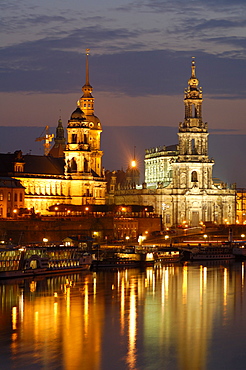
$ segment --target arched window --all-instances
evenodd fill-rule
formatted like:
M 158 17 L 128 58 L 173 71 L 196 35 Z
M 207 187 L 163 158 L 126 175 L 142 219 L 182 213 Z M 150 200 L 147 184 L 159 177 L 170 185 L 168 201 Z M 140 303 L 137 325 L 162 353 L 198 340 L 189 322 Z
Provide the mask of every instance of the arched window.
M 84 158 L 84 172 L 88 172 L 88 162 L 86 158 Z
M 197 182 L 198 181 L 197 176 L 197 172 L 196 171 L 192 171 L 191 176 L 191 182 Z
M 195 139 L 192 139 L 191 142 L 191 148 L 192 154 L 197 154 L 197 151 L 195 143 Z
M 12 193 L 8 192 L 7 199 L 9 202 L 11 199 L 11 194 Z
M 0 201 L 3 201 L 4 197 L 2 191 L 0 194 Z
M 76 144 L 77 142 L 77 134 L 72 134 L 72 144 Z
M 77 164 L 75 158 L 73 157 L 71 161 L 71 172 L 77 172 Z

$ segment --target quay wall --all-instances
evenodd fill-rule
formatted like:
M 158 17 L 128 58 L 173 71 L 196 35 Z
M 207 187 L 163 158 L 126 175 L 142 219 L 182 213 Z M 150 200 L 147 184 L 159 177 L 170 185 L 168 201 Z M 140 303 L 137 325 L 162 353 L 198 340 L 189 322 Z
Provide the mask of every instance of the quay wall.
M 38 242 L 42 242 L 43 238 L 47 238 L 49 242 L 59 243 L 68 236 L 81 236 L 81 239 L 86 236 L 92 236 L 93 231 L 97 231 L 100 237 L 108 236 L 108 238 L 113 238 L 113 217 L 108 217 L 98 218 L 90 217 L 84 218 L 81 217 L 68 220 L 62 219 L 39 219 L 17 220 L 0 220 L 0 239 L 4 240 L 7 242 L 12 241 L 13 244 L 20 244 Z
M 101 242 L 106 240 L 110 241 L 116 238 L 118 234 L 117 229 L 124 224 L 124 230 L 126 230 L 126 236 L 129 232 L 128 228 L 131 221 L 135 220 L 136 224 L 137 235 L 151 235 L 152 231 L 160 230 L 161 226 L 160 218 L 156 217 L 116 218 L 112 216 L 96 217 L 91 215 L 86 217 L 77 216 L 77 217 L 66 218 L 52 217 L 50 216 L 33 219 L 13 219 L 9 220 L 5 219 L 0 220 L 0 240 L 4 240 L 6 242 L 12 242 L 13 244 L 38 243 L 42 242 L 43 238 L 47 238 L 50 243 L 61 243 L 66 237 L 79 236 L 81 240 L 85 237 L 94 237 L 96 232 L 95 241 Z

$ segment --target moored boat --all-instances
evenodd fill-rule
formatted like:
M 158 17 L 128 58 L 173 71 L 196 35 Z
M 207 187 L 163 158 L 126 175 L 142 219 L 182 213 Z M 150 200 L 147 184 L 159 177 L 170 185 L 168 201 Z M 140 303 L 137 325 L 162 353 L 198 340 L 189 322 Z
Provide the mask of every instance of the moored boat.
M 55 246 L 57 247 L 28 247 L 1 249 L 0 252 L 0 278 L 10 278 L 15 277 L 41 275 L 89 270 L 92 262 L 92 256 L 79 248 L 73 247 Z
M 199 246 L 191 248 L 183 248 L 183 252 L 184 258 L 185 260 L 196 261 L 202 260 L 206 261 L 221 260 L 231 260 L 235 259 L 235 255 L 233 253 L 233 248 L 229 245 L 220 245 L 218 246 Z

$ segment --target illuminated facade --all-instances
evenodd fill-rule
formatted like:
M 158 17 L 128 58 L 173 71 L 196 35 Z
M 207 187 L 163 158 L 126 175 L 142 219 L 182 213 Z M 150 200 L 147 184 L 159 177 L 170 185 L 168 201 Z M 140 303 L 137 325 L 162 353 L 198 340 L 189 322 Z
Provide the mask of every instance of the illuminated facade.
M 184 99 L 185 111 L 185 116 L 184 121 L 179 124 L 178 140 L 178 145 L 146 150 L 145 161 L 145 182 L 141 190 L 136 189 L 132 190 L 121 190 L 115 192 L 115 202 L 118 204 L 134 204 L 134 198 L 140 204 L 153 205 L 155 209 L 155 213 L 162 215 L 164 226 L 178 225 L 184 223 L 194 226 L 198 226 L 201 222 L 210 221 L 221 224 L 226 223 L 235 223 L 235 202 L 236 194 L 235 189 L 230 189 L 224 184 L 214 184 L 212 177 L 212 172 L 214 161 L 208 157 L 208 136 L 207 123 L 204 123 L 202 117 L 202 103 L 203 101 L 202 90 L 199 86 L 199 82 L 196 76 L 196 71 L 195 62 L 193 59 L 191 69 L 191 76 L 188 82 L 188 87 L 185 91 Z
M 246 189 L 244 188 L 238 188 L 237 191 L 237 208 L 236 212 L 237 218 L 236 222 L 239 224 L 246 224 Z
M 17 210 L 24 207 L 24 188 L 20 183 L 20 182 L 15 179 L 6 177 L 2 177 L 4 178 L 0 178 L 0 218 L 13 217 L 17 216 Z
M 25 188 L 25 202 L 24 207 L 33 209 L 35 213 L 39 213 L 43 215 L 48 214 L 48 208 L 57 203 L 73 204 L 77 205 L 92 204 L 105 204 L 106 182 L 102 167 L 102 157 L 103 153 L 100 148 L 100 137 L 102 130 L 100 120 L 94 114 L 94 99 L 91 93 L 93 89 L 89 82 L 88 49 L 86 55 L 86 83 L 82 88 L 83 94 L 77 103 L 77 108 L 72 114 L 68 122 L 67 129 L 67 144 L 65 144 L 64 130 L 60 119 L 57 126 L 55 143 L 49 154 L 44 156 L 28 155 L 22 155 L 21 151 L 17 151 L 12 154 L 0 154 L 0 172 L 1 176 L 10 176 L 19 180 Z

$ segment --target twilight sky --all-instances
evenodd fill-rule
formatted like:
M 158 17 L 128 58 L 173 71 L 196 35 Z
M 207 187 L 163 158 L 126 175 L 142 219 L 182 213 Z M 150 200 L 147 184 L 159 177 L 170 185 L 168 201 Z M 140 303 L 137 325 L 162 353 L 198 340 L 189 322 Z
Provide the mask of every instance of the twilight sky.
M 95 105 L 95 114 L 99 116 L 103 126 L 149 126 L 178 127 L 178 123 L 184 119 L 183 93 L 190 75 L 191 56 L 196 56 L 197 75 L 204 92 L 203 119 L 208 122 L 210 133 L 214 135 L 246 135 L 246 67 L 246 0 L 131 0 L 92 0 L 88 1 L 78 0 L 0 0 L 0 111 L 0 126 L 56 126 L 60 114 L 65 127 L 72 111 L 76 108 L 76 102 L 82 94 L 81 88 L 85 81 L 85 48 L 91 48 L 90 65 L 90 82 L 94 89 Z M 156 146 L 173 144 L 165 141 L 165 131 Z M 135 145 L 138 146 L 137 141 L 142 138 L 137 136 Z

